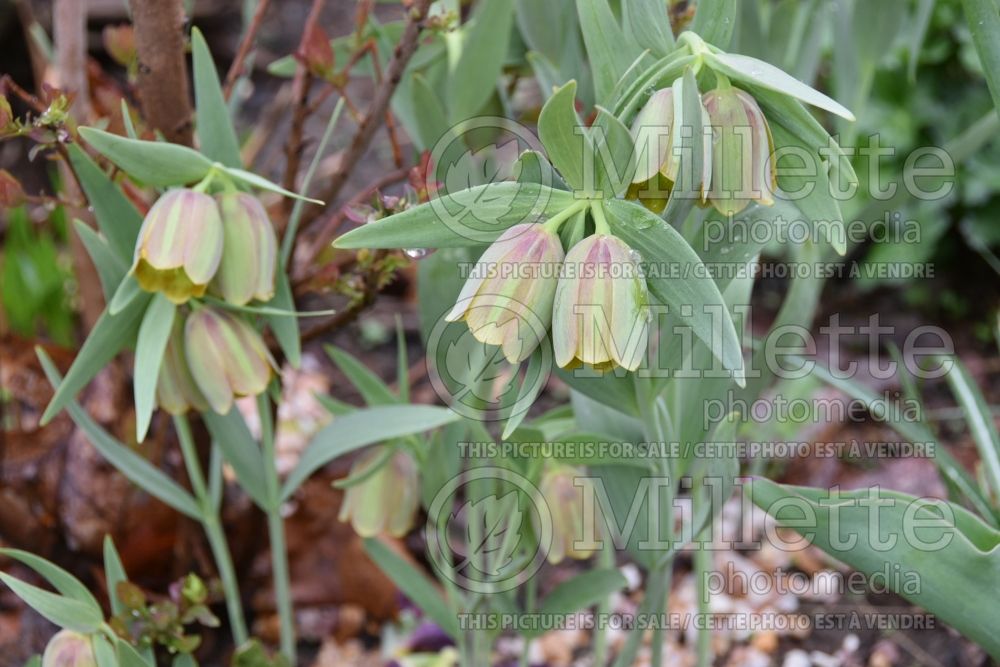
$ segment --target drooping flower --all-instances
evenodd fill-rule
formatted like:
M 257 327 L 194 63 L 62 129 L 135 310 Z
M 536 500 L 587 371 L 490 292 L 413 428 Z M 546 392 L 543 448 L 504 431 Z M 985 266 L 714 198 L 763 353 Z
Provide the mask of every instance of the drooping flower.
M 90 638 L 83 634 L 73 631 L 64 629 L 54 635 L 46 645 L 42 658 L 42 667 L 96 667 L 97 665 Z
M 754 98 L 744 91 L 725 84 L 704 94 L 703 100 L 713 132 L 712 179 L 708 197 L 714 207 L 725 216 L 740 213 L 752 200 L 767 206 L 773 205 L 773 193 L 776 187 L 776 175 L 774 162 L 771 157 L 773 152 L 773 142 L 767 120 Z
M 192 409 L 200 411 L 207 409 L 208 403 L 197 386 L 190 370 L 185 352 L 184 329 L 181 317 L 176 317 L 165 351 L 157 382 L 157 402 L 160 408 L 173 415 L 183 414 Z
M 466 282 L 454 307 L 446 317 L 448 321 L 464 320 L 475 338 L 482 343 L 500 346 L 504 357 L 513 364 L 528 358 L 545 336 L 550 323 L 560 264 L 565 256 L 558 236 L 540 224 L 525 223 L 510 227 L 483 253 Z
M 140 286 L 147 291 L 161 292 L 175 303 L 184 303 L 192 297 L 201 297 L 218 269 L 223 249 L 223 232 L 221 219 L 215 200 L 209 195 L 188 189 L 173 189 L 162 195 L 149 210 L 142 224 L 135 249 L 133 271 Z
M 565 558 L 580 559 L 590 558 L 594 551 L 588 544 L 596 538 L 597 516 L 598 511 L 596 502 L 587 507 L 584 502 L 584 493 L 589 481 L 583 474 L 581 469 L 564 465 L 550 465 L 543 474 L 539 490 L 548 508 L 552 521 L 552 543 L 546 558 L 552 563 L 558 563 Z
M 188 366 L 195 384 L 213 410 L 220 414 L 228 414 L 235 397 L 254 396 L 264 392 L 270 380 L 275 363 L 259 333 L 243 319 L 225 311 L 210 307 L 201 307 L 189 315 L 185 328 L 184 345 Z
M 383 448 L 373 448 L 354 463 L 351 469 L 351 476 L 368 475 L 363 480 L 348 488 L 342 503 L 339 515 L 340 521 L 349 521 L 356 532 L 363 537 L 371 537 L 382 534 L 402 537 L 411 529 L 419 504 L 419 474 L 416 463 L 409 451 L 400 447 L 386 457 Z M 371 473 L 372 466 L 380 467 Z
M 218 293 L 227 301 L 236 305 L 245 305 L 252 299 L 267 301 L 273 298 L 278 245 L 275 232 L 264 208 L 256 197 L 242 192 L 227 192 L 217 196 L 224 234 L 223 250 L 219 266 L 212 283 L 212 290 Z
M 661 213 L 672 196 L 694 197 L 699 204 L 705 201 L 711 174 L 711 137 L 708 133 L 701 138 L 703 158 L 700 173 L 693 173 L 685 180 L 680 170 L 694 168 L 687 165 L 691 150 L 683 148 L 685 141 L 691 141 L 687 133 L 695 131 L 685 126 L 682 107 L 684 79 L 679 77 L 670 88 L 661 89 L 653 93 L 634 119 L 631 131 L 636 159 L 636 168 L 631 185 L 626 195 L 630 199 L 636 199 L 652 212 Z M 691 183 L 692 192 L 675 193 L 675 185 L 682 180 Z M 702 105 L 700 122 L 703 126 L 709 123 L 707 112 Z
M 633 372 L 640 365 L 646 353 L 648 336 L 648 302 L 647 289 L 637 254 L 623 241 L 608 234 L 594 234 L 579 243 L 568 251 L 555 296 L 553 312 L 553 342 L 556 362 L 560 367 L 571 368 L 584 364 L 603 370 L 618 366 Z

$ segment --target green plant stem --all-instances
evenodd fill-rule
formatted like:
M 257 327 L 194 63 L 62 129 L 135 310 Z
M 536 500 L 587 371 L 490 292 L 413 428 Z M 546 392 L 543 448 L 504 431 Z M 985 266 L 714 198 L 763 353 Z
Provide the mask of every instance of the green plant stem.
M 274 591 L 279 618 L 281 652 L 289 660 L 292 665 L 296 664 L 296 642 L 290 586 L 290 576 L 286 545 L 283 519 L 281 512 L 280 488 L 275 456 L 275 442 L 270 400 L 265 392 L 258 397 L 258 409 L 261 426 L 261 439 L 265 464 L 265 480 L 268 505 L 266 510 L 271 556 Z
M 583 199 L 576 202 L 551 217 L 542 224 L 543 228 L 552 233 L 557 233 L 559 229 L 566 221 L 579 212 L 587 208 L 590 204 L 590 200 Z
M 238 646 L 243 645 L 248 639 L 238 584 L 230 552 L 220 520 L 218 509 L 212 501 L 198 458 L 194 441 L 187 418 L 181 415 L 174 417 L 174 424 L 177 432 L 182 454 L 192 488 L 201 510 L 200 520 L 209 542 L 222 584 L 234 642 Z
M 603 207 L 603 201 L 599 200 L 595 200 L 591 206 L 591 210 L 595 225 L 595 232 L 598 234 L 607 235 L 611 235 L 610 227 L 607 221 Z
M 529 614 L 534 614 L 537 601 L 537 573 L 526 581 L 525 592 L 525 611 Z M 530 644 L 530 640 L 526 639 L 519 659 L 519 667 L 528 667 L 529 663 Z
M 594 631 L 594 667 L 605 667 L 607 660 L 607 640 L 606 633 L 598 623 Z M 613 543 L 610 539 L 605 539 L 603 548 L 599 556 L 599 568 L 608 569 L 615 567 L 615 555 Z M 597 608 L 598 619 L 605 618 L 611 609 L 610 598 L 605 598 L 599 604 Z
M 712 559 L 710 533 L 710 528 L 705 528 L 696 541 L 698 548 L 694 555 L 695 582 L 698 598 L 697 602 L 699 615 L 702 621 L 702 626 L 698 631 L 696 647 L 697 663 L 698 667 L 709 667 L 712 663 L 712 647 L 711 643 L 712 635 L 707 623 L 708 616 L 711 612 L 710 601 L 710 593 L 707 586 L 707 576 L 713 566 Z

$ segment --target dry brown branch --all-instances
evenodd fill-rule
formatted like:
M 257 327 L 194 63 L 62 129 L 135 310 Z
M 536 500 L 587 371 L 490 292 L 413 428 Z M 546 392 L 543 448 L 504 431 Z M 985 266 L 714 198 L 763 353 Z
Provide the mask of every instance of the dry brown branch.
M 139 62 L 138 75 L 138 91 L 145 119 L 170 142 L 193 145 L 192 113 L 185 55 L 185 15 L 182 0 L 129 0 L 133 21 Z
M 246 32 L 239 46 L 235 57 L 226 76 L 224 88 L 224 96 L 226 100 L 230 98 L 237 80 L 242 76 L 246 59 L 252 47 L 266 11 L 271 0 L 259 0 L 256 8 Z

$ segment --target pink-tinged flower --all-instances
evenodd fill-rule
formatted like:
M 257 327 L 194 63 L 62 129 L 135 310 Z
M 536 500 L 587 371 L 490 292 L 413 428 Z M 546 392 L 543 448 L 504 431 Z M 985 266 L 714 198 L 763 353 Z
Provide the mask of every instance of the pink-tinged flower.
M 194 297 L 203 296 L 220 263 L 223 246 L 223 227 L 216 202 L 211 196 L 188 189 L 173 189 L 162 195 L 148 212 L 140 230 L 134 256 L 133 272 L 141 287 L 148 291 L 164 293 L 174 303 L 183 303 Z
M 196 385 L 212 409 L 219 414 L 227 414 L 231 408 L 235 397 L 254 396 L 264 392 L 271 378 L 275 363 L 258 332 L 242 318 L 222 310 L 209 307 L 197 308 L 188 318 L 185 328 L 185 352 L 189 369 Z
M 584 506 L 584 493 L 590 483 L 579 468 L 563 465 L 551 465 L 543 475 L 539 490 L 548 508 L 552 521 L 552 543 L 546 558 L 552 563 L 558 563 L 567 557 L 580 560 L 589 558 L 595 550 L 589 546 L 597 537 L 597 502 Z
M 349 521 L 356 532 L 363 537 L 373 537 L 382 533 L 401 538 L 412 528 L 419 503 L 419 474 L 417 465 L 410 453 L 403 448 L 397 449 L 386 458 L 384 450 L 377 447 L 367 452 L 353 464 L 350 476 L 366 476 L 363 480 L 347 488 L 339 515 L 340 521 Z M 380 466 L 372 473 L 372 466 Z
M 216 197 L 221 215 L 224 235 L 223 251 L 218 269 L 212 282 L 212 289 L 227 301 L 236 305 L 244 305 L 253 299 L 267 301 L 273 298 L 278 244 L 274 229 L 266 211 L 257 198 L 242 192 L 227 192 Z
M 641 271 L 638 255 L 623 241 L 611 235 L 595 234 L 581 241 L 568 252 L 555 296 L 553 312 L 553 340 L 556 363 L 561 367 L 572 368 L 585 364 L 604 371 L 618 365 L 630 371 L 636 370 L 646 355 L 648 335 L 648 301 L 646 283 Z
M 708 198 L 716 209 L 725 216 L 740 213 L 752 200 L 767 206 L 773 205 L 773 193 L 776 187 L 775 165 L 772 159 L 773 142 L 767 120 L 753 97 L 742 90 L 727 86 L 704 93 L 703 100 L 713 132 L 712 177 Z
M 558 236 L 541 225 L 525 223 L 510 227 L 484 252 L 464 286 L 454 307 L 446 317 L 448 321 L 464 320 L 475 338 L 482 343 L 500 346 L 504 357 L 513 364 L 528 358 L 545 336 L 550 323 L 560 264 L 565 256 Z
M 42 667 L 96 667 L 97 665 L 90 638 L 83 634 L 73 631 L 64 629 L 54 635 L 47 644 L 42 657 Z
M 671 183 L 675 181 L 678 168 L 678 156 L 671 150 L 676 132 L 674 120 L 674 91 L 670 88 L 665 88 L 655 92 L 635 117 L 631 130 L 637 160 L 633 183 L 642 183 L 650 180 L 659 173 L 666 177 Z
M 157 382 L 157 402 L 160 408 L 173 415 L 183 414 L 192 409 L 202 411 L 208 408 L 208 403 L 197 386 L 189 368 L 185 352 L 184 329 L 181 318 L 177 317 L 174 322 L 174 326 L 168 341 Z

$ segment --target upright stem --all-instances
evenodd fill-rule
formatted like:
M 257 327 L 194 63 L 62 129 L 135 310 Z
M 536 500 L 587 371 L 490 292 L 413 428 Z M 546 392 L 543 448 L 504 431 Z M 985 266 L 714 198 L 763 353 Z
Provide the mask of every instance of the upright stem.
M 602 625 L 603 621 L 611 610 L 610 598 L 605 598 L 599 604 L 597 608 L 598 619 L 594 631 L 594 667 L 605 667 L 607 659 L 607 637 Z M 604 545 L 599 557 L 599 566 L 603 569 L 612 569 L 615 565 L 615 552 L 612 540 L 606 538 Z
M 696 542 L 698 549 L 694 554 L 695 584 L 698 596 L 697 605 L 702 624 L 698 632 L 696 648 L 697 662 L 697 667 L 710 667 L 712 661 L 711 630 L 707 622 L 708 616 L 711 612 L 710 603 L 710 592 L 708 588 L 706 578 L 712 567 L 710 528 L 705 528 Z
M 174 417 L 174 424 L 177 432 L 183 458 L 194 494 L 201 510 L 201 522 L 210 545 L 223 587 L 231 627 L 235 644 L 240 647 L 249 639 L 245 623 L 239 589 L 231 556 L 221 523 L 217 508 L 212 501 L 201 467 L 188 420 L 184 415 Z
M 265 392 L 258 397 L 258 409 L 261 426 L 261 437 L 265 467 L 265 478 L 268 506 L 266 510 L 271 554 L 274 591 L 279 618 L 281 653 L 294 665 L 296 661 L 296 642 L 290 586 L 290 575 L 286 545 L 283 518 L 280 511 L 281 505 L 279 481 L 275 455 L 275 442 L 270 400 Z

